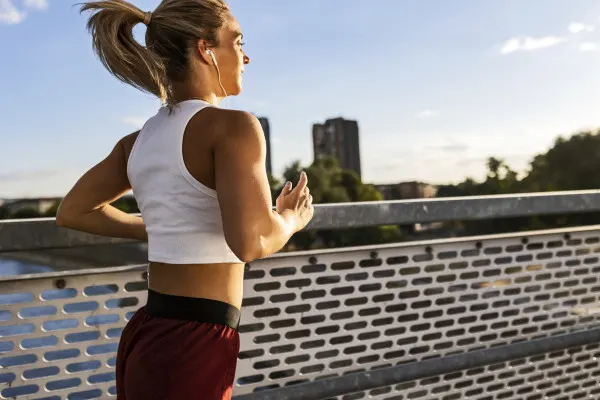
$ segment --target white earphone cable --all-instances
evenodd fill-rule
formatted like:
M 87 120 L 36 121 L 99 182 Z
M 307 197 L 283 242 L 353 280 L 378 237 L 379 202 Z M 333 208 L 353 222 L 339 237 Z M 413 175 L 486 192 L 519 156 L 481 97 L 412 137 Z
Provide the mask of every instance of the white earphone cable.
M 218 80 L 220 87 L 222 90 L 224 94 L 224 99 L 227 99 L 228 94 L 222 84 L 220 70 L 217 63 L 216 58 L 214 54 L 210 49 L 208 52 L 210 55 L 212 59 L 217 72 Z

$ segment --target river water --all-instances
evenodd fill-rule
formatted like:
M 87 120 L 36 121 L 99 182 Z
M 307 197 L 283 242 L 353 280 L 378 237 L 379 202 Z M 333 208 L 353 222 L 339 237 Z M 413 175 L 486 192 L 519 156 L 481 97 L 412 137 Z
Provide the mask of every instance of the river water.
M 53 269 L 48 266 L 28 263 L 23 262 L 4 259 L 0 259 L 0 277 L 15 275 L 31 274 L 38 273 L 53 272 Z

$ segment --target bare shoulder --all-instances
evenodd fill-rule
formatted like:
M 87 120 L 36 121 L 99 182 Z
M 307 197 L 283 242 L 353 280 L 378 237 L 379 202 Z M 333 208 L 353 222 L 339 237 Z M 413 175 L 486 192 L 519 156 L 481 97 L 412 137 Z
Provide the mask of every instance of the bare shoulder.
M 256 133 L 256 131 L 260 132 L 262 129 L 260 123 L 256 117 L 250 113 L 244 111 L 232 110 L 221 110 L 222 114 L 218 125 L 228 133 L 235 134 L 243 134 L 243 132 L 252 132 Z
M 205 136 L 207 134 L 213 139 L 215 144 L 217 144 L 231 140 L 254 141 L 264 139 L 262 132 L 262 127 L 256 117 L 250 113 L 244 111 L 220 109 L 211 107 L 199 113 L 190 122 L 197 132 L 203 131 Z
M 116 147 L 121 151 L 122 151 L 126 159 L 128 158 L 131 151 L 138 136 L 140 131 L 137 131 L 132 133 L 125 136 L 119 140 Z

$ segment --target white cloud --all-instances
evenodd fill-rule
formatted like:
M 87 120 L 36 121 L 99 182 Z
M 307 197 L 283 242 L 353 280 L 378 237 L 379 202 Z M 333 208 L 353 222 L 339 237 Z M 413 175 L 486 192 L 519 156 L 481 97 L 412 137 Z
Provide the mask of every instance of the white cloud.
M 590 32 L 594 31 L 594 27 L 591 25 L 586 24 L 577 22 L 569 24 L 569 31 L 574 34 L 575 34 L 583 32 Z
M 121 120 L 121 122 L 122 122 L 131 126 L 132 126 L 137 129 L 141 129 L 142 127 L 145 123 L 147 119 L 146 118 L 131 116 L 130 117 L 126 117 Z
M 434 110 L 428 109 L 418 112 L 416 116 L 416 117 L 421 119 L 426 118 L 434 117 L 439 115 L 439 112 Z
M 516 37 L 508 40 L 502 44 L 500 51 L 504 55 L 519 51 L 532 51 L 552 47 L 565 41 L 565 38 L 555 36 L 535 37 Z
M 19 11 L 14 5 L 11 0 L 0 0 L 0 24 L 5 24 L 12 25 L 21 23 L 26 17 L 26 13 Z
M 14 0 L 0 0 L 0 24 L 15 25 L 24 21 L 27 16 L 27 13 L 18 9 L 13 1 Z M 23 0 L 23 7 L 36 11 L 41 11 L 47 9 L 49 5 L 48 0 Z
M 48 1 L 46 0 L 24 0 L 24 6 L 35 10 L 44 10 L 48 8 Z
M 517 51 L 521 48 L 521 40 L 517 38 L 512 38 L 508 40 L 502 45 L 501 52 L 503 54 L 508 54 Z
M 589 52 L 596 51 L 600 50 L 600 44 L 595 42 L 582 42 L 579 47 L 579 50 L 583 52 Z

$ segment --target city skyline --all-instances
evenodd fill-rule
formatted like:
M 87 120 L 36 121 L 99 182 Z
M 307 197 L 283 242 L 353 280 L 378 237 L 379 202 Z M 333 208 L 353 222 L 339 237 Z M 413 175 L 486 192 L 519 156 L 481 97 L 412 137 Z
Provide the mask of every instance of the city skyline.
M 358 0 L 335 1 L 309 0 L 298 2 L 230 0 L 229 4 L 244 30 L 246 49 L 252 60 L 244 75 L 244 91 L 240 97 L 226 99 L 221 106 L 246 110 L 269 118 L 273 175 L 280 176 L 285 166 L 296 160 L 307 166 L 312 160 L 311 126 L 316 122 L 337 117 L 359 121 L 361 133 L 361 168 L 364 182 L 387 183 L 416 180 L 438 184 L 457 182 L 470 175 L 477 180 L 485 175 L 485 159 L 490 156 L 502 157 L 516 170 L 523 171 L 534 154 L 544 152 L 558 136 L 600 126 L 600 74 L 600 3 L 590 0 L 569 3 L 559 0 L 481 2 L 474 0 L 455 0 L 448 2 L 382 0 L 373 8 Z M 0 70 L 5 95 L 0 98 L 2 113 L 0 120 L 0 197 L 40 197 L 64 195 L 82 173 L 107 155 L 118 139 L 140 127 L 158 109 L 159 101 L 117 81 L 106 72 L 91 50 L 91 40 L 85 29 L 86 18 L 71 4 L 55 1 L 4 0 L 0 2 L 0 43 L 4 55 Z M 159 0 L 132 1 L 144 10 L 153 10 Z M 144 26 L 135 29 L 137 38 L 143 38 Z

